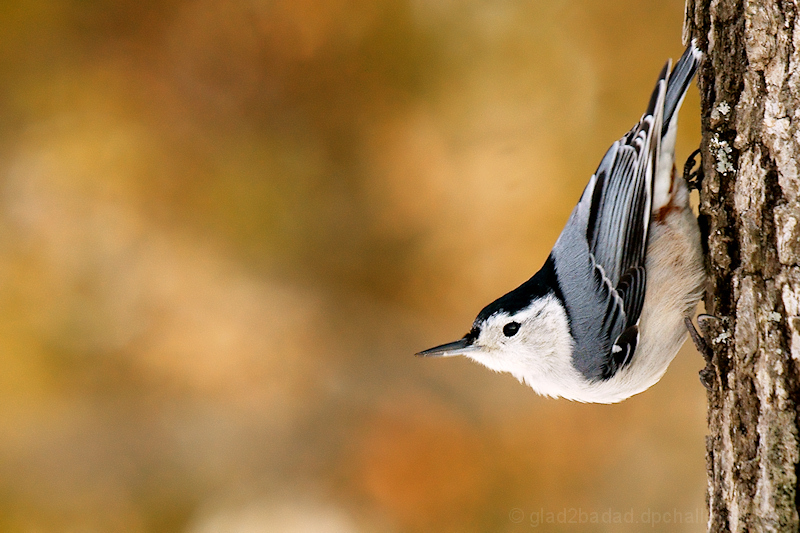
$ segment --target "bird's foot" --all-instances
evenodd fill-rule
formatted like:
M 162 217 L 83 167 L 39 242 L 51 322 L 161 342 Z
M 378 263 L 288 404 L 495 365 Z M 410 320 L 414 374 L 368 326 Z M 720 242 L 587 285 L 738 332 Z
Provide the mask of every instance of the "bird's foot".
M 720 319 L 711 315 L 704 314 L 698 316 L 697 320 L 700 332 L 697 331 L 690 317 L 686 316 L 684 319 L 689 334 L 696 348 L 701 353 L 707 365 L 699 372 L 700 381 L 708 391 L 713 390 L 713 386 L 716 375 L 716 371 L 713 362 L 713 350 L 711 347 L 710 333 L 715 326 L 719 324 Z
M 702 158 L 701 149 L 699 148 L 688 157 L 683 169 L 683 176 L 690 190 L 700 190 L 704 176 L 702 164 Z M 699 164 L 695 159 L 699 154 L 701 157 Z M 696 169 L 693 168 L 697 165 Z

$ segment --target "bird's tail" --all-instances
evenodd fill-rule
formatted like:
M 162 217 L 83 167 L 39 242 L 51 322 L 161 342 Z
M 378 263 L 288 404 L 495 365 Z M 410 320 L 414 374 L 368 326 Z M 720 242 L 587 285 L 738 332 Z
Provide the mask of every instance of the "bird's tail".
M 656 213 L 677 199 L 672 197 L 679 192 L 675 185 L 674 180 L 675 176 L 674 169 L 675 145 L 677 132 L 678 112 L 690 84 L 702 59 L 702 53 L 692 41 L 667 78 L 667 85 L 664 97 L 663 117 L 660 144 L 660 151 L 653 183 L 653 201 L 651 206 L 652 212 Z
M 694 39 L 692 41 L 673 69 L 669 76 L 665 99 L 662 132 L 662 137 L 667 133 L 673 118 L 678 110 L 703 56 L 702 52 L 696 47 Z

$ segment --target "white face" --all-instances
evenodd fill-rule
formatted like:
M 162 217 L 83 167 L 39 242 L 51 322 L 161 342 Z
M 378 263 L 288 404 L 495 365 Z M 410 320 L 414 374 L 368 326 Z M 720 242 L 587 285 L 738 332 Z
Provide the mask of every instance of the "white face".
M 542 394 L 553 395 L 557 392 L 552 388 L 563 380 L 571 378 L 575 372 L 571 363 L 572 342 L 567 319 L 563 310 L 554 296 L 547 296 L 534 302 L 526 308 L 513 314 L 501 311 L 473 325 L 479 332 L 470 349 L 464 351 L 464 355 L 496 371 L 508 372 L 531 386 Z

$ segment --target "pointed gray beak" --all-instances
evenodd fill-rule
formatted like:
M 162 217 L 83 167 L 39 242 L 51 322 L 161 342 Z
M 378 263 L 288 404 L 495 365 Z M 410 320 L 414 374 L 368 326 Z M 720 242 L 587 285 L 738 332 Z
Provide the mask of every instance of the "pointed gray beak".
M 475 350 L 476 348 L 472 345 L 472 341 L 465 338 L 425 350 L 414 355 L 424 357 L 447 357 L 461 355 Z

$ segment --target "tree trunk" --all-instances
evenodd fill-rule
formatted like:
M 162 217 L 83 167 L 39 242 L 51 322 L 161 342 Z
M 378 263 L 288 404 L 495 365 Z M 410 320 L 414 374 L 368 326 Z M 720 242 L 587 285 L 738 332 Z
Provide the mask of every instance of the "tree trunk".
M 706 334 L 713 351 L 709 394 L 707 451 L 709 531 L 799 531 L 797 481 L 800 380 L 800 173 L 800 15 L 797 2 L 773 0 L 687 0 L 685 37 L 694 38 L 706 57 L 698 77 L 701 97 L 703 178 L 700 211 L 709 283 L 705 304 L 708 313 L 719 318 Z

